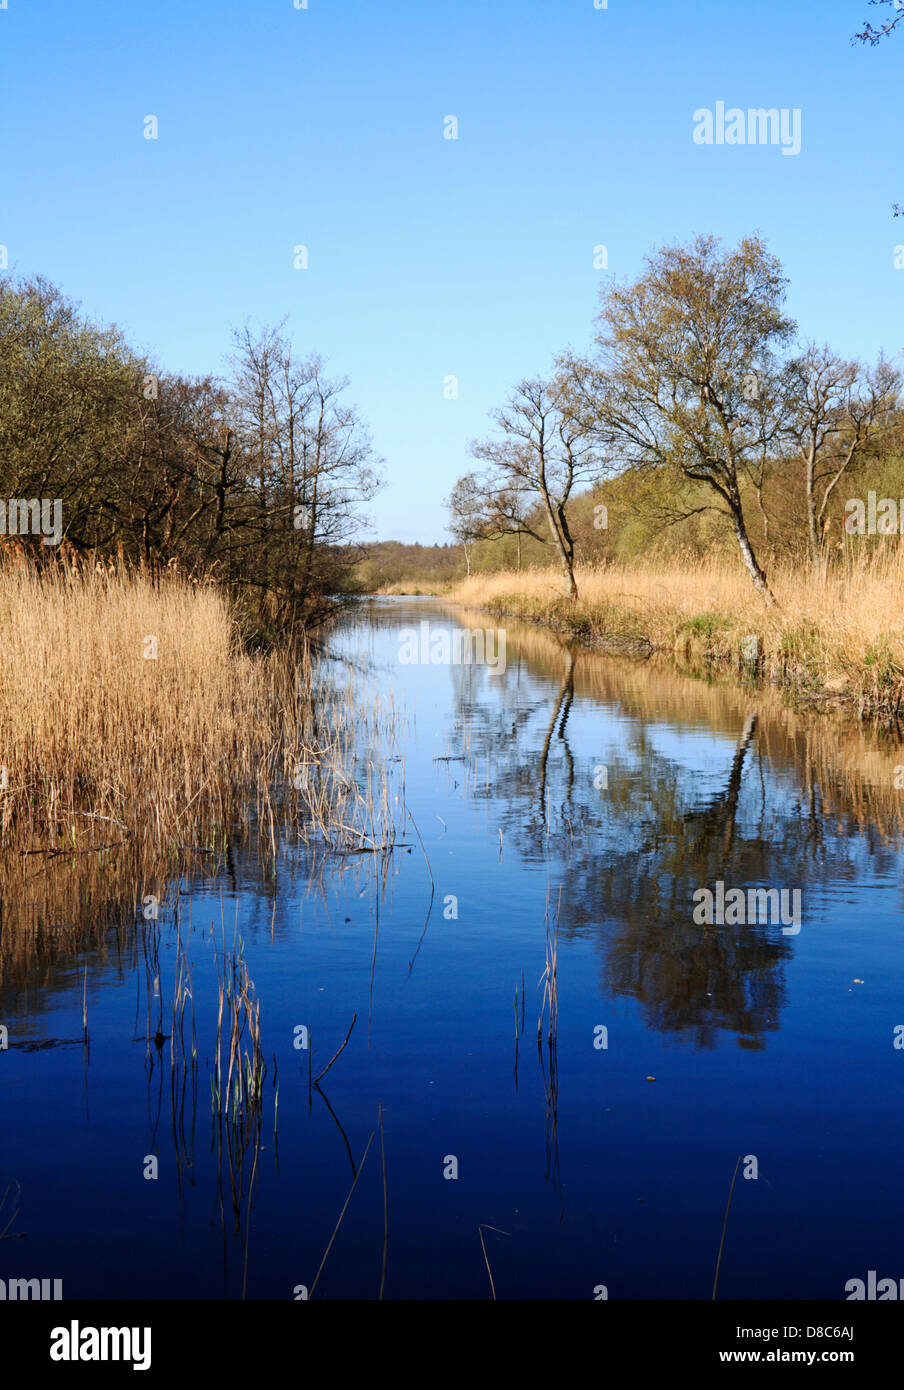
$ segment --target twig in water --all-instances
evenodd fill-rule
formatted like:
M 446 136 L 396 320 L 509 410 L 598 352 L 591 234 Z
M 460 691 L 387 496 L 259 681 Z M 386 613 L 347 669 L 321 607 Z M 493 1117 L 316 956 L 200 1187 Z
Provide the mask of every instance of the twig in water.
M 356 1186 L 374 1136 L 374 1132 L 372 1132 L 347 1197 L 332 1235 L 325 1251 L 309 1293 L 311 1299 L 323 1269 Z
M 24 1233 L 7 1234 L 19 1213 L 19 1201 L 21 1194 L 21 1184 L 14 1178 L 9 1184 L 0 1202 L 0 1212 L 5 1204 L 11 1189 L 16 1186 L 15 1208 L 7 1223 L 0 1231 L 0 1240 L 24 1238 Z
M 501 1230 L 485 1223 L 478 1223 L 478 1230 L 485 1261 L 488 1272 L 493 1300 L 496 1301 L 496 1291 L 483 1237 L 483 1229 L 496 1231 L 497 1233 L 509 1235 L 510 1233 Z
M 322 1098 L 342 1137 L 350 1164 L 352 1170 L 353 1178 L 357 1175 L 357 1170 L 355 1166 L 353 1157 L 346 1133 L 339 1119 L 325 1094 L 319 1086 L 316 1087 L 318 1093 Z
M 743 1157 L 739 1154 L 733 1176 L 726 1208 L 718 1255 L 712 1297 L 712 1301 L 716 1300 L 718 1283 L 730 1209 L 738 1171 Z
M 385 1141 L 382 1103 L 379 1105 L 379 1120 L 381 1140 L 381 1149 L 383 1184 L 384 1208 L 384 1235 L 381 1279 L 379 1295 L 379 1301 L 383 1300 L 385 1284 L 388 1244 L 388 1201 L 385 1148 Z
M 357 1018 L 357 1013 L 355 1013 L 343 1043 L 330 1060 L 327 1065 L 314 1081 L 316 1086 L 336 1060 L 346 1045 L 348 1041 Z
M 423 841 L 417 826 L 410 811 L 408 811 L 408 817 L 411 821 L 422 849 L 430 878 L 431 884 L 435 886 L 435 884 L 428 856 L 427 856 Z

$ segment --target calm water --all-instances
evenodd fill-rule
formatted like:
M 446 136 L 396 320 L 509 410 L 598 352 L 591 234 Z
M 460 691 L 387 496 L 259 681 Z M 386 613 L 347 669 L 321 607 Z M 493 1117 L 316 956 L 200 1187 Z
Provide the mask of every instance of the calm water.
M 250 844 L 219 873 L 173 890 L 156 925 L 119 918 L 89 950 L 59 954 L 39 973 L 17 963 L 8 913 L 0 1009 L 10 1048 L 0 1054 L 0 1194 L 14 1178 L 21 1186 L 16 1240 L 0 1243 L 0 1277 L 61 1277 L 66 1297 L 239 1298 L 287 1299 L 312 1282 L 372 1132 L 377 1132 L 314 1297 L 377 1298 L 385 1230 L 378 1108 L 383 1106 L 389 1217 L 386 1298 L 489 1298 L 480 1224 L 498 1298 L 591 1299 L 602 1284 L 611 1299 L 709 1298 L 731 1177 L 738 1155 L 756 1157 L 757 1179 L 737 1178 L 720 1278 L 720 1298 L 843 1298 L 847 1279 L 904 1275 L 901 1247 L 904 1053 L 894 1047 L 894 1027 L 904 1022 L 904 957 L 896 751 L 848 724 L 793 715 L 773 693 L 704 683 L 668 669 L 572 650 L 542 630 L 508 628 L 507 669 L 400 664 L 400 628 L 488 621 L 425 599 L 370 601 L 337 633 L 332 647 L 393 693 L 400 715 L 393 788 L 403 840 L 390 856 L 357 855 L 311 862 L 288 842 L 268 872 Z M 211 1123 L 210 1068 L 216 1026 L 215 945 L 239 933 L 257 991 L 268 1070 L 261 1152 L 219 1145 Z M 802 891 L 799 933 L 773 925 L 697 925 L 693 892 L 718 881 Z M 194 975 L 198 1076 L 172 1071 L 170 1044 L 147 1047 L 148 1005 L 170 1033 L 178 922 Z M 557 938 L 558 1045 L 536 1048 L 548 925 Z M 309 1085 L 340 1045 L 355 1014 L 358 1022 L 319 1090 Z M 154 937 L 159 951 L 159 1000 L 145 960 Z M 86 965 L 90 1047 L 80 1037 Z M 297 1025 L 308 1027 L 314 1054 L 294 1046 Z M 273 1138 L 273 1075 L 278 1069 L 278 1143 Z M 158 1157 L 157 1180 L 144 1178 L 147 1156 Z

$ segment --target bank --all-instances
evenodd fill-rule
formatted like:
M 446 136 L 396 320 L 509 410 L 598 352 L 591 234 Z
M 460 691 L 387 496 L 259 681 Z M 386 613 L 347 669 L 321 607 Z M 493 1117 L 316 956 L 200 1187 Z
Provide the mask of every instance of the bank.
M 474 576 L 460 584 L 452 596 L 455 601 L 502 618 L 541 625 L 568 638 L 606 652 L 640 658 L 666 653 L 682 672 L 706 678 L 720 675 L 746 682 L 765 682 L 782 689 L 795 703 L 816 708 L 847 707 L 860 716 L 892 721 L 904 716 L 904 625 L 895 610 L 896 575 L 867 566 L 852 574 L 779 574 L 775 581 L 776 607 L 765 605 L 742 575 L 712 564 L 670 569 L 600 569 L 577 571 L 578 598 L 567 600 L 558 575 L 549 570 Z

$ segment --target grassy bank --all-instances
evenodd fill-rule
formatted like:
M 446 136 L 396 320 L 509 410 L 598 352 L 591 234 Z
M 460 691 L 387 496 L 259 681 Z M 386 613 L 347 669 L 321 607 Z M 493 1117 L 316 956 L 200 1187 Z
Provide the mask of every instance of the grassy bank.
M 558 574 L 548 569 L 474 576 L 454 590 L 455 600 L 501 615 L 539 623 L 610 650 L 629 653 L 670 652 L 682 669 L 699 673 L 720 668 L 758 675 L 793 692 L 801 701 L 847 703 L 861 712 L 896 717 L 904 705 L 904 616 L 900 605 L 904 587 L 904 554 L 896 547 L 864 559 L 853 557 L 823 574 L 799 568 L 776 569 L 769 577 L 778 603 L 776 609 L 766 609 L 743 572 L 727 563 L 678 558 L 670 564 L 577 569 L 578 600 L 568 603 Z M 750 637 L 756 637 L 756 660 L 752 662 Z

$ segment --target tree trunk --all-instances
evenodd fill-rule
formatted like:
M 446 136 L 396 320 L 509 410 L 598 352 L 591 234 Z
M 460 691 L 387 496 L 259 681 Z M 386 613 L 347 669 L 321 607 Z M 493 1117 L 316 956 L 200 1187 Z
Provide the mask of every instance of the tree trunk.
M 578 592 L 574 576 L 573 557 L 573 547 L 562 507 L 557 507 L 558 514 L 563 523 L 565 535 L 557 522 L 557 517 L 549 498 L 544 497 L 550 532 L 558 551 L 561 566 L 566 584 L 566 595 L 570 601 L 576 600 Z
M 821 547 L 817 524 L 815 501 L 814 473 L 815 467 L 814 453 L 812 449 L 808 455 L 806 463 L 806 502 L 807 512 L 809 557 L 811 564 L 815 565 L 819 557 Z
M 736 536 L 744 563 L 758 592 L 767 604 L 774 606 L 776 602 L 770 589 L 764 572 L 757 561 L 747 533 L 742 513 L 738 504 L 737 509 L 733 508 L 733 523 Z

